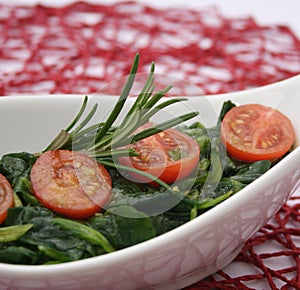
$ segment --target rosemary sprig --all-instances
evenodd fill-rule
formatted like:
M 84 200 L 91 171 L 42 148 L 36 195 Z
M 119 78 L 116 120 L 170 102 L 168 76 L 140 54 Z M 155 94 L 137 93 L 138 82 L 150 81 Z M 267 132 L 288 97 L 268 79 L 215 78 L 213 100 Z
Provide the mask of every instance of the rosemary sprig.
M 62 130 L 52 142 L 47 147 L 44 151 L 59 149 L 84 150 L 88 155 L 92 156 L 101 162 L 101 160 L 111 160 L 112 156 L 119 155 L 134 155 L 133 151 L 128 149 L 124 149 L 125 146 L 179 124 L 196 116 L 199 112 L 193 112 L 182 115 L 161 123 L 137 133 L 135 133 L 136 129 L 145 124 L 158 112 L 170 105 L 187 100 L 183 98 L 172 98 L 159 103 L 162 98 L 172 87 L 168 85 L 166 88 L 155 93 L 154 76 L 155 65 L 152 63 L 148 77 L 143 88 L 133 104 L 119 125 L 114 123 L 122 111 L 133 85 L 138 68 L 139 59 L 139 55 L 136 53 L 128 78 L 114 107 L 106 121 L 102 122 L 86 127 L 86 126 L 95 114 L 97 110 L 97 104 L 91 109 L 83 120 L 79 123 L 87 107 L 88 97 L 86 96 L 79 111 L 68 127 Z

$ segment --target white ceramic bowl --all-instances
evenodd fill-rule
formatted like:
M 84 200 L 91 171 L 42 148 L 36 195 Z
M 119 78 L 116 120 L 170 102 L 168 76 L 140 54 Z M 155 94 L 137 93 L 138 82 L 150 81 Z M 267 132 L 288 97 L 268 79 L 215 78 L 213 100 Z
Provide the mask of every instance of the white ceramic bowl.
M 204 97 L 191 97 L 186 105 L 180 104 L 173 106 L 170 114 L 177 114 L 192 108 L 199 111 L 201 119 L 207 126 L 214 125 L 223 101 L 230 99 L 238 104 L 259 103 L 271 106 L 278 109 L 289 117 L 294 124 L 297 138 L 296 149 L 261 177 L 233 196 L 195 219 L 163 235 L 137 245 L 112 253 L 79 261 L 54 265 L 32 266 L 0 264 L 0 289 L 7 289 L 102 289 L 173 289 L 179 289 L 200 280 L 222 268 L 234 259 L 247 239 L 251 237 L 273 216 L 300 185 L 300 150 L 299 146 L 300 134 L 300 75 L 281 82 L 260 88 L 241 92 Z M 68 124 L 77 111 L 82 101 L 82 96 L 52 95 L 48 96 L 0 97 L 0 134 L 1 138 L 0 155 L 10 152 L 26 151 L 33 152 L 43 149 L 62 127 Z M 100 107 L 103 112 L 109 110 L 117 98 L 111 97 L 103 97 L 97 100 L 101 103 Z

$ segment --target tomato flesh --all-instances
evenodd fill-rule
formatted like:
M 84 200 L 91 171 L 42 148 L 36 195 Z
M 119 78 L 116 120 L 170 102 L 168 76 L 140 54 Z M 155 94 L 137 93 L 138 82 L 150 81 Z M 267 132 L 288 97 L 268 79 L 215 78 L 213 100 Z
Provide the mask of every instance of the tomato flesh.
M 14 202 L 13 194 L 13 190 L 10 184 L 6 178 L 6 177 L 1 174 L 0 175 L 0 224 L 2 224 L 6 218 L 8 209 L 13 206 Z
M 260 160 L 267 160 L 274 161 L 286 154 L 293 144 L 295 140 L 295 133 L 291 121 L 282 113 L 272 108 L 257 104 L 250 104 L 232 108 L 225 116 L 221 125 L 221 138 L 229 154 L 236 159 L 244 161 L 254 162 Z
M 137 169 L 146 172 L 167 183 L 173 183 L 190 175 L 197 165 L 199 160 L 200 150 L 198 143 L 193 139 L 185 134 L 175 129 L 168 129 L 127 146 L 129 148 L 133 148 L 138 155 L 139 156 L 127 157 L 120 157 L 119 162 L 123 165 Z M 129 173 L 134 181 L 155 184 L 150 179 L 141 175 L 133 173 Z M 151 126 L 151 124 L 147 124 L 138 130 L 141 130 Z
M 106 169 L 94 159 L 82 153 L 68 150 L 56 150 L 45 152 L 39 156 L 32 168 L 30 177 L 34 194 L 43 205 L 57 213 L 73 218 L 82 219 L 89 217 L 100 210 L 110 197 L 111 191 L 111 179 Z

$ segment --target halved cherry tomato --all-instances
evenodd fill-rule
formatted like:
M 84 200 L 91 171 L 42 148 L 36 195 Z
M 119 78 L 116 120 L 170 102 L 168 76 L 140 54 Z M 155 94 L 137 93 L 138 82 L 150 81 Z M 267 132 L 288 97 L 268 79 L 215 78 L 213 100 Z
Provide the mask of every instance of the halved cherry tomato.
M 0 175 L 0 224 L 3 223 L 6 218 L 8 208 L 12 207 L 14 203 L 13 192 L 13 190 L 10 184 L 6 178 L 6 177 L 1 174 Z
M 198 143 L 193 139 L 187 135 L 175 129 L 169 129 L 146 138 L 127 146 L 129 148 L 133 148 L 138 155 L 139 156 L 127 157 L 120 157 L 119 160 L 120 164 L 134 168 L 148 173 L 167 183 L 173 183 L 188 176 L 195 168 L 199 160 L 200 150 Z M 151 183 L 151 180 L 141 175 L 129 172 L 129 173 L 136 182 Z M 153 125 L 149 123 L 140 128 L 138 131 L 142 130 Z
M 295 133 L 291 121 L 279 111 L 272 108 L 257 104 L 249 104 L 232 108 L 225 116 L 221 125 L 221 138 L 226 147 L 229 154 L 236 159 L 244 161 L 251 161 L 266 160 L 275 161 L 289 151 L 295 140 Z
M 110 197 L 111 191 L 111 180 L 110 176 L 105 168 L 95 160 L 85 154 L 78 152 L 66 150 L 56 150 L 52 151 L 48 151 L 40 155 L 33 166 L 31 172 L 31 181 L 34 194 L 43 205 L 57 213 L 76 219 L 83 219 L 89 217 L 100 210 Z

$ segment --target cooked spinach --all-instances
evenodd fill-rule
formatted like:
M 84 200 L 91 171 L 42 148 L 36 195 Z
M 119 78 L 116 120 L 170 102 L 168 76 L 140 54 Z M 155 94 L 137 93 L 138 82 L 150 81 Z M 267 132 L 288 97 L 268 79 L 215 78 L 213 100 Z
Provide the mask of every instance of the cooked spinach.
M 13 153 L 7 154 L 2 157 L 0 161 L 0 171 L 8 180 L 11 184 L 17 197 L 18 197 L 20 202 L 29 205 L 38 205 L 39 203 L 37 199 L 34 196 L 31 191 L 31 184 L 29 176 L 32 166 L 37 158 L 34 154 L 32 154 L 25 152 L 19 153 Z
M 149 216 L 139 211 L 132 207 L 124 205 L 120 205 L 122 206 L 114 207 L 108 210 L 106 214 L 102 215 L 97 215 L 90 219 L 90 226 L 100 232 L 110 240 L 112 244 L 116 249 L 121 249 L 133 245 L 137 244 L 144 241 L 152 238 L 156 236 L 156 231 L 154 226 Z
M 36 156 L 32 154 L 26 152 L 22 152 L 20 153 L 13 153 L 7 154 L 2 157 L 0 161 L 0 173 L 1 173 L 6 176 L 10 183 L 14 186 L 20 177 L 28 177 L 32 166 L 36 159 Z
M 271 162 L 265 160 L 252 163 L 243 163 L 233 160 L 226 155 L 225 149 L 220 141 L 219 125 L 226 112 L 236 105 L 229 101 L 224 103 L 219 119 L 215 127 L 205 128 L 201 123 L 197 122 L 189 126 L 182 126 L 177 128 L 197 140 L 201 150 L 200 160 L 194 176 L 181 181 L 171 186 L 172 191 L 162 187 L 153 187 L 134 183 L 126 179 L 113 168 L 108 169 L 113 181 L 113 189 L 112 196 L 102 213 L 97 214 L 87 220 L 77 221 L 64 218 L 43 207 L 32 193 L 30 178 L 31 168 L 36 159 L 36 155 L 24 152 L 4 155 L 0 161 L 0 173 L 6 176 L 13 188 L 16 196 L 14 207 L 8 210 L 8 215 L 3 226 L 0 230 L 0 262 L 18 264 L 43 264 L 60 263 L 77 260 L 100 255 L 137 244 L 167 232 L 185 223 L 213 207 L 237 192 L 266 172 L 272 166 Z M 170 203 L 176 204 L 170 209 L 163 211 Z
M 55 223 L 55 218 L 58 218 L 49 210 L 40 206 L 24 206 L 12 208 L 8 211 L 8 216 L 5 222 L 6 227 L 7 226 L 31 224 L 32 228 L 16 241 L 5 243 L 1 243 L 0 257 L 0 261 L 7 261 L 8 258 L 7 253 L 9 253 L 11 247 L 19 247 L 19 254 L 20 260 L 15 261 L 16 257 L 12 257 L 15 263 L 22 264 L 42 264 L 52 262 L 63 262 L 77 260 L 99 255 L 106 252 L 102 246 L 96 245 L 85 240 L 81 237 Z M 29 250 L 34 252 L 34 254 L 30 256 L 30 262 L 29 258 L 26 254 Z M 54 252 L 56 258 L 53 260 Z M 25 261 L 21 260 L 25 257 Z

